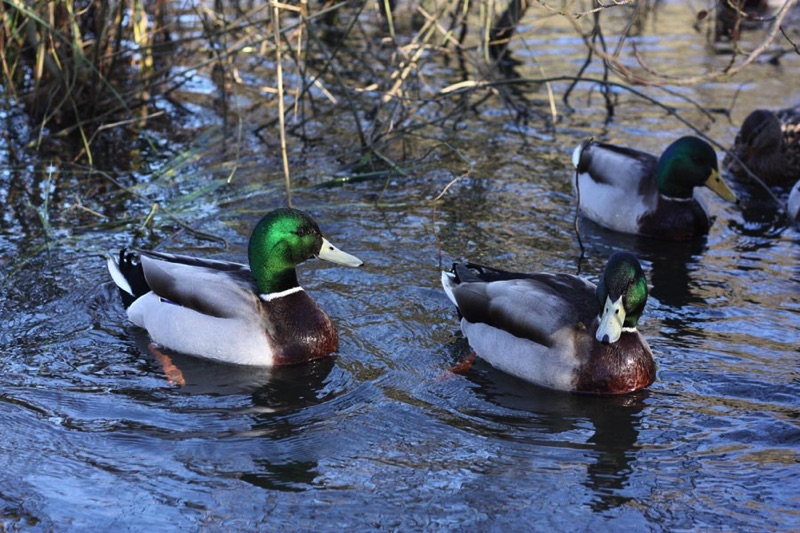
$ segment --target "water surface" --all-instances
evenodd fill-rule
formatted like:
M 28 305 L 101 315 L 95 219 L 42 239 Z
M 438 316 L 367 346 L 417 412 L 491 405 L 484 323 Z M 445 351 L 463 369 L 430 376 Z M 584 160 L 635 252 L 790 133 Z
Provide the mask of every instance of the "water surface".
M 35 213 L 44 194 L 89 194 L 89 178 L 66 172 L 46 180 L 40 166 L 4 171 L 0 182 L 7 205 L 29 170 L 33 202 L 4 214 L 0 244 L 3 359 L 0 363 L 0 525 L 35 530 L 440 530 L 582 530 L 621 527 L 631 530 L 720 529 L 762 531 L 800 527 L 800 421 L 800 232 L 763 209 L 740 209 L 702 191 L 715 222 L 708 238 L 695 243 L 671 244 L 618 235 L 586 222 L 580 225 L 586 255 L 581 258 L 574 230 L 569 166 L 571 150 L 587 135 L 656 152 L 688 129 L 649 103 L 623 92 L 612 122 L 585 86 L 553 129 L 534 117 L 526 123 L 509 107 L 485 105 L 449 135 L 473 166 L 445 156 L 407 174 L 320 188 L 346 156 L 335 143 L 294 148 L 295 205 L 313 214 L 330 240 L 366 263 L 357 271 L 312 261 L 300 267 L 301 282 L 339 326 L 340 349 L 336 357 L 310 365 L 276 371 L 229 367 L 175 355 L 187 381 L 183 389 L 171 386 L 148 349 L 146 335 L 128 323 L 104 268 L 103 252 L 131 244 L 243 261 L 247 234 L 261 213 L 284 202 L 279 175 L 279 160 L 258 145 L 230 186 L 222 174 L 191 163 L 166 176 L 158 172 L 181 148 L 164 143 L 142 154 L 142 165 L 126 183 L 142 197 L 108 190 L 104 224 L 68 211 L 53 214 L 46 232 Z M 457 315 L 438 285 L 440 267 L 465 258 L 509 269 L 578 272 L 595 281 L 607 258 L 616 249 L 628 249 L 640 256 L 652 291 L 641 325 L 659 364 L 658 380 L 645 392 L 614 398 L 578 396 L 531 387 L 480 362 L 464 377 L 447 372 L 470 351 L 459 332 Z M 683 88 L 680 92 L 707 107 L 726 107 L 738 96 L 732 120 L 709 123 L 686 102 L 654 91 L 718 140 L 731 143 L 738 125 L 751 108 L 797 105 L 798 57 L 787 55 L 779 66 L 760 63 L 735 80 Z M 667 13 L 682 24 L 656 24 L 657 39 L 645 40 L 666 65 L 691 53 L 712 65 L 725 61 L 710 54 L 702 35 L 685 34 L 684 12 L 669 3 Z M 227 239 L 229 247 L 194 236 L 164 216 L 153 232 L 134 237 L 152 201 L 159 201 L 200 230 Z M 583 63 L 581 43 L 556 24 L 552 49 L 536 58 L 547 69 Z M 203 132 L 216 121 L 213 108 L 200 106 L 201 117 L 183 124 L 187 131 Z M 434 208 L 432 201 L 454 178 L 462 176 Z M 547 35 L 528 34 L 531 50 Z

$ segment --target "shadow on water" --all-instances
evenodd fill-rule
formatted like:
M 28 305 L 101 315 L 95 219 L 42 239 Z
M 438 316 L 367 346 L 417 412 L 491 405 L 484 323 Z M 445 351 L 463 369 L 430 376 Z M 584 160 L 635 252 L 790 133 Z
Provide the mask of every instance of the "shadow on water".
M 479 397 L 503 410 L 497 414 L 484 413 L 484 417 L 490 418 L 493 422 L 534 429 L 538 435 L 564 436 L 570 441 L 558 441 L 550 445 L 588 450 L 586 460 L 586 478 L 583 483 L 593 494 L 590 504 L 593 510 L 600 512 L 622 506 L 636 499 L 624 493 L 635 470 L 642 411 L 646 407 L 649 392 L 643 391 L 633 394 L 617 396 L 599 396 L 571 394 L 537 387 L 496 370 L 480 360 L 466 377 L 477 386 L 474 390 Z M 584 442 L 576 441 L 570 431 L 594 431 Z

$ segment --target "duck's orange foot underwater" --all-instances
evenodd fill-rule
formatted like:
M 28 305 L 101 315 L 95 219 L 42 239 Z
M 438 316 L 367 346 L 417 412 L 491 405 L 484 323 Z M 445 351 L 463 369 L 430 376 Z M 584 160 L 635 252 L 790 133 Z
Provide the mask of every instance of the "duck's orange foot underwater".
M 458 363 L 452 367 L 446 372 L 440 375 L 438 378 L 439 382 L 455 375 L 460 375 L 462 376 L 467 374 L 475 363 L 477 356 L 475 352 L 471 352 L 463 359 Z
M 181 371 L 172 361 L 169 356 L 163 353 L 157 344 L 153 343 L 149 343 L 148 348 L 161 365 L 163 371 L 167 378 L 168 383 L 174 386 L 183 387 L 185 384 L 185 380 Z

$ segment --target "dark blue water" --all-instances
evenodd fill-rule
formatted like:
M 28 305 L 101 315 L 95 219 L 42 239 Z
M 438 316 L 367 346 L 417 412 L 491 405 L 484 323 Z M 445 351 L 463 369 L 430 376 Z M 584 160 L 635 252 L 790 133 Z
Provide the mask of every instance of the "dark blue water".
M 301 266 L 301 282 L 335 320 L 341 338 L 338 356 L 316 364 L 276 371 L 223 366 L 175 355 L 187 383 L 182 389 L 170 385 L 148 349 L 146 335 L 128 323 L 106 273 L 103 252 L 130 244 L 243 261 L 247 234 L 262 212 L 283 203 L 280 169 L 272 159 L 248 166 L 226 186 L 227 170 L 206 171 L 203 160 L 163 175 L 180 150 L 144 154 L 143 169 L 129 178 L 133 193 L 112 189 L 92 204 L 91 187 L 100 178 L 65 172 L 51 177 L 40 167 L 4 170 L 0 179 L 4 204 L 18 206 L 5 212 L 0 239 L 2 271 L 0 393 L 0 525 L 35 530 L 468 530 L 588 530 L 623 527 L 629 530 L 783 530 L 800 527 L 800 372 L 800 232 L 760 210 L 743 211 L 703 192 L 715 223 L 708 238 L 692 244 L 669 244 L 616 235 L 586 222 L 580 226 L 586 253 L 582 260 L 574 230 L 569 166 L 571 149 L 588 134 L 657 151 L 688 130 L 645 102 L 622 94 L 617 119 L 604 126 L 602 109 L 592 106 L 563 117 L 554 132 L 532 121 L 525 127 L 502 105 L 478 115 L 448 139 L 473 165 L 442 156 L 405 175 L 332 187 L 315 187 L 331 179 L 336 157 L 318 148 L 293 152 L 296 176 L 295 205 L 313 214 L 330 240 L 366 262 L 359 271 L 313 262 Z M 470 351 L 458 331 L 458 318 L 438 285 L 439 265 L 466 258 L 511 269 L 577 272 L 595 280 L 613 249 L 634 250 L 644 265 L 652 292 L 641 325 L 659 364 L 658 380 L 646 392 L 615 398 L 575 396 L 531 387 L 480 362 L 464 377 L 447 372 Z M 733 114 L 737 125 L 752 106 L 780 107 L 795 104 L 799 58 L 788 56 L 783 67 L 756 65 L 747 79 L 684 89 L 707 106 L 727 105 L 744 80 L 770 88 L 769 96 L 748 84 Z M 154 199 L 194 228 L 228 239 L 230 248 L 192 235 L 159 210 L 153 233 L 133 238 Z M 36 212 L 47 190 L 61 196 L 45 230 Z M 68 186 L 111 220 L 69 208 Z M 731 142 L 736 125 L 718 122 L 709 126 L 712 138 Z M 25 175 L 33 180 L 30 205 L 14 203 Z M 705 53 L 702 38 L 688 36 L 694 54 Z M 432 201 L 454 178 L 461 176 L 435 207 Z M 688 105 L 674 101 L 691 118 L 703 123 Z

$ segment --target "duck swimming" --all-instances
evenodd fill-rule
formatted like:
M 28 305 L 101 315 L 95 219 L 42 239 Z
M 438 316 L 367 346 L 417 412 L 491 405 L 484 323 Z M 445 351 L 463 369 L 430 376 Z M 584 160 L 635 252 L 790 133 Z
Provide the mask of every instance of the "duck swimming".
M 650 347 L 637 329 L 648 295 L 645 276 L 638 260 L 630 253 L 618 252 L 611 256 L 597 286 L 582 278 L 570 274 L 534 273 L 515 273 L 469 263 L 455 264 L 450 272 L 442 272 L 442 285 L 448 297 L 457 307 L 461 317 L 461 328 L 475 354 L 500 370 L 537 385 L 553 389 L 582 393 L 615 394 L 632 392 L 649 386 L 656 379 L 656 367 Z
M 122 252 L 106 262 L 114 283 L 118 286 L 130 321 L 147 330 L 154 342 L 163 347 L 186 354 L 232 364 L 269 366 L 297 364 L 327 356 L 338 348 L 338 335 L 331 320 L 298 283 L 295 266 L 315 256 L 344 266 L 357 267 L 363 263 L 359 259 L 338 249 L 323 237 L 316 221 L 297 209 L 282 208 L 269 212 L 257 223 L 250 237 L 248 249 L 249 266 L 238 263 L 150 251 Z
M 791 187 L 786 205 L 786 211 L 789 218 L 794 221 L 800 221 L 800 106 L 772 112 L 768 110 L 761 109 L 751 112 L 742 124 L 731 149 L 723 161 L 723 167 L 742 180 L 747 174 L 743 165 L 762 180 L 768 186 L 780 189 L 780 197 Z M 735 161 L 731 153 L 742 162 Z
M 787 189 L 800 180 L 800 107 L 773 112 L 762 109 L 756 110 L 749 114 L 742 124 L 733 144 L 731 151 L 741 162 L 769 186 L 778 186 Z M 738 176 L 743 176 L 745 172 L 741 164 L 727 153 L 723 163 L 723 168 Z
M 581 214 L 600 225 L 619 232 L 669 240 L 690 240 L 704 236 L 709 232 L 711 221 L 704 207 L 693 194 L 696 187 L 706 186 L 726 201 L 736 202 L 736 197 L 719 175 L 716 152 L 707 142 L 697 137 L 687 136 L 674 141 L 658 158 L 650 154 L 630 148 L 592 141 L 584 141 L 573 151 L 573 164 L 575 168 Z

